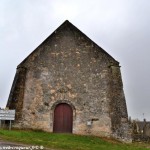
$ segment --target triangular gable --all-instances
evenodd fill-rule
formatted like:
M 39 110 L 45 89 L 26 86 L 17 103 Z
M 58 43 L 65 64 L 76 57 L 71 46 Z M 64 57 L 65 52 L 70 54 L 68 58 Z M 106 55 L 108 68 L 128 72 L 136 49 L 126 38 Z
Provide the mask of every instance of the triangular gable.
M 71 23 L 67 20 L 59 26 L 55 31 L 42 42 L 36 49 L 32 52 L 19 64 L 17 68 L 22 67 L 23 64 L 27 61 L 29 57 L 35 53 L 41 45 L 42 45 L 53 37 L 53 35 L 57 33 L 57 31 L 63 30 L 64 28 L 69 27 L 78 32 L 88 40 L 91 42 L 101 50 L 101 52 L 102 52 L 107 55 L 107 56 L 118 64 L 119 64 L 115 59 L 104 50 L 94 42 L 87 36 L 81 31 Z

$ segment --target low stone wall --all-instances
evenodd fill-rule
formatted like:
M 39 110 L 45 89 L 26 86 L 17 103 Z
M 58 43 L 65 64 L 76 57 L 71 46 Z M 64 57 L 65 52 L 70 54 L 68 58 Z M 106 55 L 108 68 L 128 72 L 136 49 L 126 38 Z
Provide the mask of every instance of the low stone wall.
M 142 134 L 133 134 L 132 138 L 133 136 L 133 142 L 149 142 L 150 144 L 150 136 L 146 136 Z

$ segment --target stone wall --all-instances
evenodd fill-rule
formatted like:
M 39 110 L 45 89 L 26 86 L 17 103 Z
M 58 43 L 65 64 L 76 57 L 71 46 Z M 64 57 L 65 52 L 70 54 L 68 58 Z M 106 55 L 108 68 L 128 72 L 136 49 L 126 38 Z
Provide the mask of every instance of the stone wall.
M 130 139 L 131 135 L 131 128 L 129 127 L 128 118 L 127 109 L 125 99 L 123 88 L 122 78 L 121 77 L 120 66 L 116 65 L 118 66 L 110 65 L 112 77 L 111 83 L 111 87 L 110 91 L 111 95 L 110 94 L 111 99 L 110 110 L 111 110 L 110 115 L 111 113 L 112 128 L 114 137 L 118 138 L 119 139 L 126 140 Z
M 21 63 L 18 67 L 26 68 L 26 72 L 24 76 L 26 77 L 25 86 L 22 86 L 19 81 L 13 85 L 13 89 L 17 87 L 25 87 L 20 89 L 23 94 L 14 94 L 16 90 L 12 90 L 8 105 L 11 109 L 14 102 L 16 107 L 19 107 L 18 113 L 22 112 L 22 117 L 20 127 L 25 128 L 29 128 L 40 129 L 52 132 L 53 130 L 53 118 L 55 106 L 60 103 L 68 103 L 73 108 L 73 133 L 80 134 L 89 134 L 101 136 L 116 136 L 114 137 L 126 136 L 126 130 L 128 130 L 127 113 L 120 71 L 119 63 L 71 24 L 67 21 L 61 26 Z M 89 120 L 91 122 L 91 126 L 86 125 Z M 15 103 L 14 99 L 19 99 L 18 103 Z
M 22 118 L 23 101 L 24 96 L 24 92 L 26 77 L 26 68 L 22 67 L 21 67 L 19 68 L 18 68 L 14 79 L 11 91 L 9 97 L 7 105 L 8 108 L 9 106 L 9 109 L 16 109 L 16 114 L 15 116 L 17 125 L 21 120 Z

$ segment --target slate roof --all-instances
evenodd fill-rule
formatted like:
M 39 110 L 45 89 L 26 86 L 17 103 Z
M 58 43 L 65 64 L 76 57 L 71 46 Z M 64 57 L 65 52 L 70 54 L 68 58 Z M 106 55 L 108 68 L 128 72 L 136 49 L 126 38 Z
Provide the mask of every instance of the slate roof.
M 150 122 L 140 121 L 136 121 L 137 124 L 140 130 L 143 130 L 145 126 L 145 125 L 149 124 L 150 126 Z

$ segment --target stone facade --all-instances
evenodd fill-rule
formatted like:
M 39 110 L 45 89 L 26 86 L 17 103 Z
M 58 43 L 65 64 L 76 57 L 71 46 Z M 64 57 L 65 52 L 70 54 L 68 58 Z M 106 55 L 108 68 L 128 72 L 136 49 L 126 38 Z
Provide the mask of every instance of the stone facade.
M 14 125 L 15 127 L 24 128 L 41 129 L 45 131 L 53 132 L 53 125 L 54 111 L 56 106 L 61 103 L 66 103 L 70 105 L 73 111 L 73 133 L 78 134 L 92 134 L 90 135 L 113 137 L 121 139 L 129 139 L 129 133 L 128 118 L 125 99 L 124 95 L 119 63 L 106 52 L 68 21 L 66 21 L 57 29 L 38 47 L 17 67 L 17 71 L 10 94 L 7 105 L 11 109 L 16 109 L 16 119 Z

